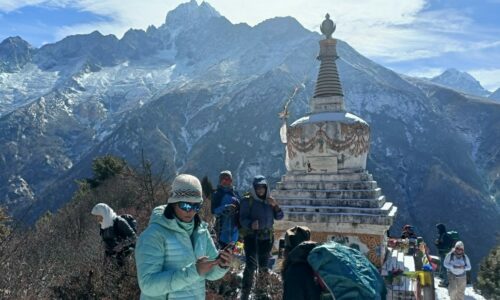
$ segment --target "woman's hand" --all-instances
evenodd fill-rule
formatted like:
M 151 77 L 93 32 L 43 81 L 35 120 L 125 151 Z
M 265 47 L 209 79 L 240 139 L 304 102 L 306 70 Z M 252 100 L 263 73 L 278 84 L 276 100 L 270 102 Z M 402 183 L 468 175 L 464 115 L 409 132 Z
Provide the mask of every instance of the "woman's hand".
M 232 251 L 228 249 L 220 252 L 218 261 L 218 265 L 222 268 L 226 268 L 230 266 L 233 260 L 234 255 L 230 252 Z
M 208 260 L 208 258 L 207 256 L 203 256 L 203 257 L 198 258 L 196 262 L 196 268 L 199 275 L 202 276 L 209 272 L 212 268 L 214 266 L 219 262 L 217 260 L 213 261 Z

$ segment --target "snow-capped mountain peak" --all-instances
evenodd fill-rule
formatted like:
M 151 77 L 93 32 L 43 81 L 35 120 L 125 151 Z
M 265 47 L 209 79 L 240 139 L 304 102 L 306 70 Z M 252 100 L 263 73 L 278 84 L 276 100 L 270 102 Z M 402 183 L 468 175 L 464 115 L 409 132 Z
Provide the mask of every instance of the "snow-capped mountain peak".
M 460 71 L 454 68 L 451 68 L 446 70 L 441 74 L 432 78 L 431 81 L 469 94 L 481 96 L 488 96 L 489 92 L 483 88 L 479 82 L 471 75 L 469 73 Z
M 34 50 L 35 50 L 29 43 L 18 36 L 13 37 L 9 37 L 3 40 L 0 44 L 0 72 L 14 72 L 20 70 L 25 64 L 31 60 Z
M 181 4 L 175 9 L 169 12 L 166 17 L 165 24 L 168 28 L 173 29 L 180 27 L 189 27 L 197 24 L 201 24 L 212 18 L 221 16 L 219 12 L 214 9 L 211 5 L 206 2 L 202 2 L 199 6 L 196 0 L 190 0 L 192 1 Z

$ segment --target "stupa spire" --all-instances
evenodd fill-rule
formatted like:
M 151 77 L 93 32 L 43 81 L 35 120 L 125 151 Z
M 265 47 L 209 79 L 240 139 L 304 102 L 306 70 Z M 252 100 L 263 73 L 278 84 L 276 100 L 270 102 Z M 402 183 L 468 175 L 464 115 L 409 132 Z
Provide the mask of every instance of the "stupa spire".
M 336 50 L 336 44 L 337 40 L 332 38 L 332 35 L 336 28 L 335 23 L 330 18 L 329 14 L 326 14 L 326 18 L 322 23 L 320 27 L 321 31 L 325 36 L 326 38 L 320 41 L 320 52 L 317 59 L 321 61 L 320 69 L 315 87 L 314 98 L 321 98 L 338 96 L 343 97 L 343 92 L 337 68 L 335 61 L 338 57 Z M 343 102 L 342 104 L 342 111 L 343 109 Z

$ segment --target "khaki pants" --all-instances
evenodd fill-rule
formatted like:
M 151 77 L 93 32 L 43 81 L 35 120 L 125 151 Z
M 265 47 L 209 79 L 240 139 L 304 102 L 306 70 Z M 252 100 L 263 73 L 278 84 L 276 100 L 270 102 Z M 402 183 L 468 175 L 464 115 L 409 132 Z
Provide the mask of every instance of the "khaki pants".
M 448 272 L 448 278 L 449 282 L 448 289 L 450 300 L 464 300 L 464 296 L 465 292 L 467 278 L 465 274 L 461 276 L 457 276 L 452 273 Z

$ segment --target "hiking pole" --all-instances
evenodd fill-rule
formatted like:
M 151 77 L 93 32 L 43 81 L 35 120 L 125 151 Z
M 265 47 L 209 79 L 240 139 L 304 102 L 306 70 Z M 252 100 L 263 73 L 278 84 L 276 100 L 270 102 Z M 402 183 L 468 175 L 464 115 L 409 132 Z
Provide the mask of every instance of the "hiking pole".
M 252 289 L 254 294 L 255 294 L 258 287 L 259 273 L 260 269 L 259 258 L 259 254 L 258 235 L 258 230 L 253 230 L 254 235 L 255 251 L 255 261 L 256 267 L 254 275 L 253 273 L 254 279 L 253 287 Z

